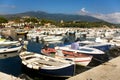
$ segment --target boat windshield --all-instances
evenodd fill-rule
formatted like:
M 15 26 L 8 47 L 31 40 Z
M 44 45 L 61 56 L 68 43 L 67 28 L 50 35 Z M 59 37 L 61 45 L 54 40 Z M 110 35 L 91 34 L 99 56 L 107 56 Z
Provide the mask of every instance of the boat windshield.
M 0 49 L 5 48 L 16 48 L 18 46 L 14 45 L 0 45 Z
M 92 52 L 93 50 L 90 49 L 81 48 L 77 50 L 86 51 Z

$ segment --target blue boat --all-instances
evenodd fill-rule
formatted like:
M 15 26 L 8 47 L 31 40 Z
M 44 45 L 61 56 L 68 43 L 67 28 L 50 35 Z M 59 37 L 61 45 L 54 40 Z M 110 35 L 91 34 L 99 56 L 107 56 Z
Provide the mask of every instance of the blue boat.
M 112 45 L 108 44 L 102 44 L 104 45 L 100 44 L 102 45 L 95 45 L 97 46 L 93 45 L 95 46 L 90 46 L 91 48 L 95 48 L 101 50 L 105 52 L 109 50 L 110 50 L 110 49 Z
M 109 50 L 111 50 L 109 49 L 113 46 L 112 45 L 111 43 L 104 43 L 91 41 L 83 41 L 79 42 L 79 45 L 82 46 L 86 46 L 91 48 L 95 48 L 105 52 Z

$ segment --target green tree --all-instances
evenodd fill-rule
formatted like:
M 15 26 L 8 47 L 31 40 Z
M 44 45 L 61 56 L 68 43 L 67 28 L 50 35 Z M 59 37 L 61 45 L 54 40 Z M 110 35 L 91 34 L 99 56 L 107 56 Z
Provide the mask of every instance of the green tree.
M 41 24 L 44 25 L 46 23 L 50 23 L 55 25 L 57 23 L 53 20 L 43 19 L 41 19 Z
M 2 17 L 0 17 L 0 25 L 3 23 L 8 23 L 8 20 L 6 18 Z
M 25 17 L 24 22 L 30 23 L 31 21 L 31 19 L 30 18 L 26 18 Z
M 21 18 L 19 17 L 15 17 L 14 22 L 17 23 L 21 23 Z
M 30 18 L 30 21 L 34 23 L 38 23 L 40 21 L 36 18 Z

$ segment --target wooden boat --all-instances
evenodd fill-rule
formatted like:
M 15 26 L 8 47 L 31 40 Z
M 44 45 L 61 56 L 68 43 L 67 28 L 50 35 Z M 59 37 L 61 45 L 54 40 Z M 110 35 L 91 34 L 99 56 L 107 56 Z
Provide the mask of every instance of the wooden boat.
M 72 51 L 61 50 L 59 49 L 50 48 L 46 49 L 42 49 L 41 52 L 43 54 L 54 57 L 62 59 L 67 59 L 75 62 L 77 65 L 86 66 L 91 62 L 92 58 L 92 56 L 90 55 L 79 53 Z
M 31 69 L 36 70 L 41 74 L 49 75 L 49 76 L 64 77 L 69 77 L 74 75 L 75 70 L 75 66 L 74 62 L 66 60 L 63 60 L 47 56 L 44 55 L 31 52 L 25 51 L 26 52 L 21 52 L 19 55 L 22 61 L 22 64 L 26 66 L 26 67 Z

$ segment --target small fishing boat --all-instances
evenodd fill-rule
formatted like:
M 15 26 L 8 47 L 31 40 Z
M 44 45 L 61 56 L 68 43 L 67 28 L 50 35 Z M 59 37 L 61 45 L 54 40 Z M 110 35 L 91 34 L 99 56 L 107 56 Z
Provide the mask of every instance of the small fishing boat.
M 53 57 L 57 58 L 70 60 L 75 62 L 75 64 L 83 66 L 87 66 L 91 61 L 93 56 L 86 54 L 79 53 L 72 51 L 60 50 L 59 48 L 53 49 L 55 48 L 48 48 L 46 49 L 42 49 L 41 52 L 42 54 Z
M 18 44 L 12 44 L 8 45 L 0 45 L 0 59 L 11 57 L 13 54 L 13 56 L 17 54 L 18 56 L 18 54 L 22 49 L 22 45 Z
M 22 51 L 19 55 L 22 61 L 22 64 L 28 68 L 30 69 L 37 70 L 39 74 L 50 75 L 48 76 L 63 77 L 69 77 L 74 75 L 75 71 L 75 63 L 71 61 L 65 60 L 60 59 L 51 57 L 36 53 L 25 51 L 23 53 Z
M 16 31 L 17 35 L 23 35 L 28 33 L 29 32 L 23 29 L 17 29 Z
M 45 36 L 44 38 L 43 36 L 43 41 L 47 42 L 56 41 L 64 41 L 64 36 Z
M 80 41 L 79 44 L 81 46 L 87 46 L 85 47 L 95 48 L 101 50 L 105 52 L 111 49 L 109 48 L 112 48 L 113 44 L 112 43 L 104 42 L 105 43 L 100 42 L 90 41 Z
M 11 45 L 16 44 L 16 45 L 21 43 L 18 41 L 12 41 L 6 40 L 2 42 L 0 42 L 0 46 L 3 45 Z
M 58 46 L 54 48 L 59 48 L 60 50 L 69 51 L 80 53 L 87 54 L 95 55 L 96 54 L 106 54 L 104 52 L 100 50 L 95 48 L 90 48 L 85 46 L 81 47 L 80 45 L 78 49 L 75 49 L 71 48 L 71 45 L 65 45 L 67 46 L 58 47 Z

